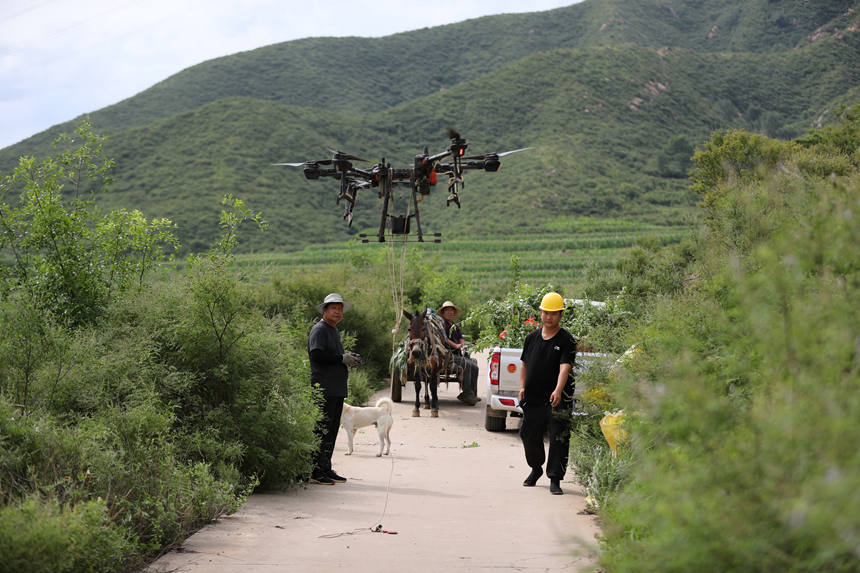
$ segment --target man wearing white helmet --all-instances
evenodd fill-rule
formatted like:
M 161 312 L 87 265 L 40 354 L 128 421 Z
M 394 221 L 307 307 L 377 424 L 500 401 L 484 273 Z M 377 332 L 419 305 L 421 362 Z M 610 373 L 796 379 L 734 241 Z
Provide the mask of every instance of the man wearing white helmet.
M 315 435 L 319 437 L 320 443 L 310 480 L 312 484 L 331 485 L 337 482 L 347 482 L 346 478 L 339 475 L 332 469 L 331 462 L 340 423 L 344 400 L 348 395 L 348 366 L 358 365 L 361 360 L 358 354 L 345 353 L 336 325 L 342 320 L 344 313 L 351 309 L 351 304 L 343 301 L 341 295 L 331 292 L 317 308 L 324 318 L 313 326 L 309 335 L 308 347 L 311 369 L 311 382 L 320 387 L 324 401 L 321 410 L 322 415 L 315 429 Z
M 522 485 L 532 488 L 543 474 L 542 465 L 546 461 L 546 472 L 550 480 L 550 492 L 555 495 L 563 494 L 559 483 L 564 477 L 568 461 L 570 440 L 567 416 L 572 408 L 573 384 L 571 374 L 576 354 L 576 342 L 572 335 L 559 326 L 565 305 L 563 299 L 559 294 L 552 292 L 544 296 L 540 305 L 542 327 L 532 332 L 526 337 L 521 358 L 519 402 L 523 412 L 523 419 L 520 431 L 527 463 L 532 470 Z M 548 457 L 544 448 L 544 435 L 549 430 Z

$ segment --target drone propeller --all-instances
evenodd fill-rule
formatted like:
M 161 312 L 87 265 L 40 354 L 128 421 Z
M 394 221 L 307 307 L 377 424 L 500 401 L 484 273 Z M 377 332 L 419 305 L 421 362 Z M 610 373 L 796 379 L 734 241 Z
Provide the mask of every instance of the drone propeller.
M 312 165 L 331 165 L 331 159 L 319 159 L 321 160 L 309 161 L 303 161 L 300 163 L 272 163 L 272 165 L 285 165 L 288 167 L 302 167 L 309 164 Z
M 301 167 L 309 164 L 324 165 L 330 165 L 332 162 L 331 158 L 326 160 L 314 160 L 305 162 L 295 163 L 275 163 L 270 165 L 276 166 L 280 166 Z
M 335 155 L 339 159 L 345 159 L 351 161 L 357 161 L 368 162 L 368 160 L 355 156 L 336 150 L 329 148 L 319 144 L 314 144 L 321 148 L 329 151 Z
M 475 160 L 484 159 L 488 156 L 492 156 L 501 157 L 515 153 L 532 149 L 535 149 L 535 147 L 528 147 L 504 152 L 500 153 L 489 153 L 482 155 L 472 156 L 461 158 L 467 160 Z

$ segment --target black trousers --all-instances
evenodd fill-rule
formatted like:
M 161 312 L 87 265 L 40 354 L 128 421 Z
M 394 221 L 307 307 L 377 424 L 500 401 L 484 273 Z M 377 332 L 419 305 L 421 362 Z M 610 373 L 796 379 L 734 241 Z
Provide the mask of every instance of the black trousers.
M 561 404 L 553 409 L 550 404 L 538 405 L 524 404 L 523 409 L 523 420 L 519 432 L 524 448 L 527 464 L 532 468 L 540 468 L 546 460 L 546 475 L 551 479 L 563 480 L 568 463 L 570 444 L 570 433 L 569 416 L 572 409 L 572 403 L 564 399 Z M 545 452 L 544 438 L 548 428 L 549 438 L 548 457 Z
M 315 427 L 314 434 L 320 438 L 320 443 L 319 448 L 316 454 L 314 469 L 315 474 L 322 471 L 328 471 L 332 469 L 331 461 L 340 424 L 341 415 L 343 410 L 344 397 L 324 397 L 324 402 L 321 409 L 322 416 Z
M 471 391 L 477 395 L 477 386 L 479 371 L 477 360 L 458 355 L 453 355 L 454 363 L 464 369 L 463 378 L 463 392 L 467 394 Z

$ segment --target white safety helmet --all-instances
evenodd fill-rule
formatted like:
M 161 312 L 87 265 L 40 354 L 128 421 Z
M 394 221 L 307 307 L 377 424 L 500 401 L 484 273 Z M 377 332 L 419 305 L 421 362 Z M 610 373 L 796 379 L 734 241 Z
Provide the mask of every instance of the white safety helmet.
M 332 293 L 327 295 L 322 303 L 316 307 L 319 313 L 323 313 L 325 308 L 328 304 L 335 303 L 339 303 L 343 304 L 343 312 L 346 313 L 351 309 L 352 305 L 349 303 L 344 301 L 340 294 L 336 293 Z

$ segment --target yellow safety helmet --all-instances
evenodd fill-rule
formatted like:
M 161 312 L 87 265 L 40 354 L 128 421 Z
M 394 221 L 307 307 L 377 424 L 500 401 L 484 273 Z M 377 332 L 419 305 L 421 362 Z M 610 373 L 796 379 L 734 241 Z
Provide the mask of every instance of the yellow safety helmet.
M 550 292 L 545 295 L 542 300 L 540 306 L 540 310 L 551 312 L 564 311 L 564 302 L 562 296 L 554 292 Z

